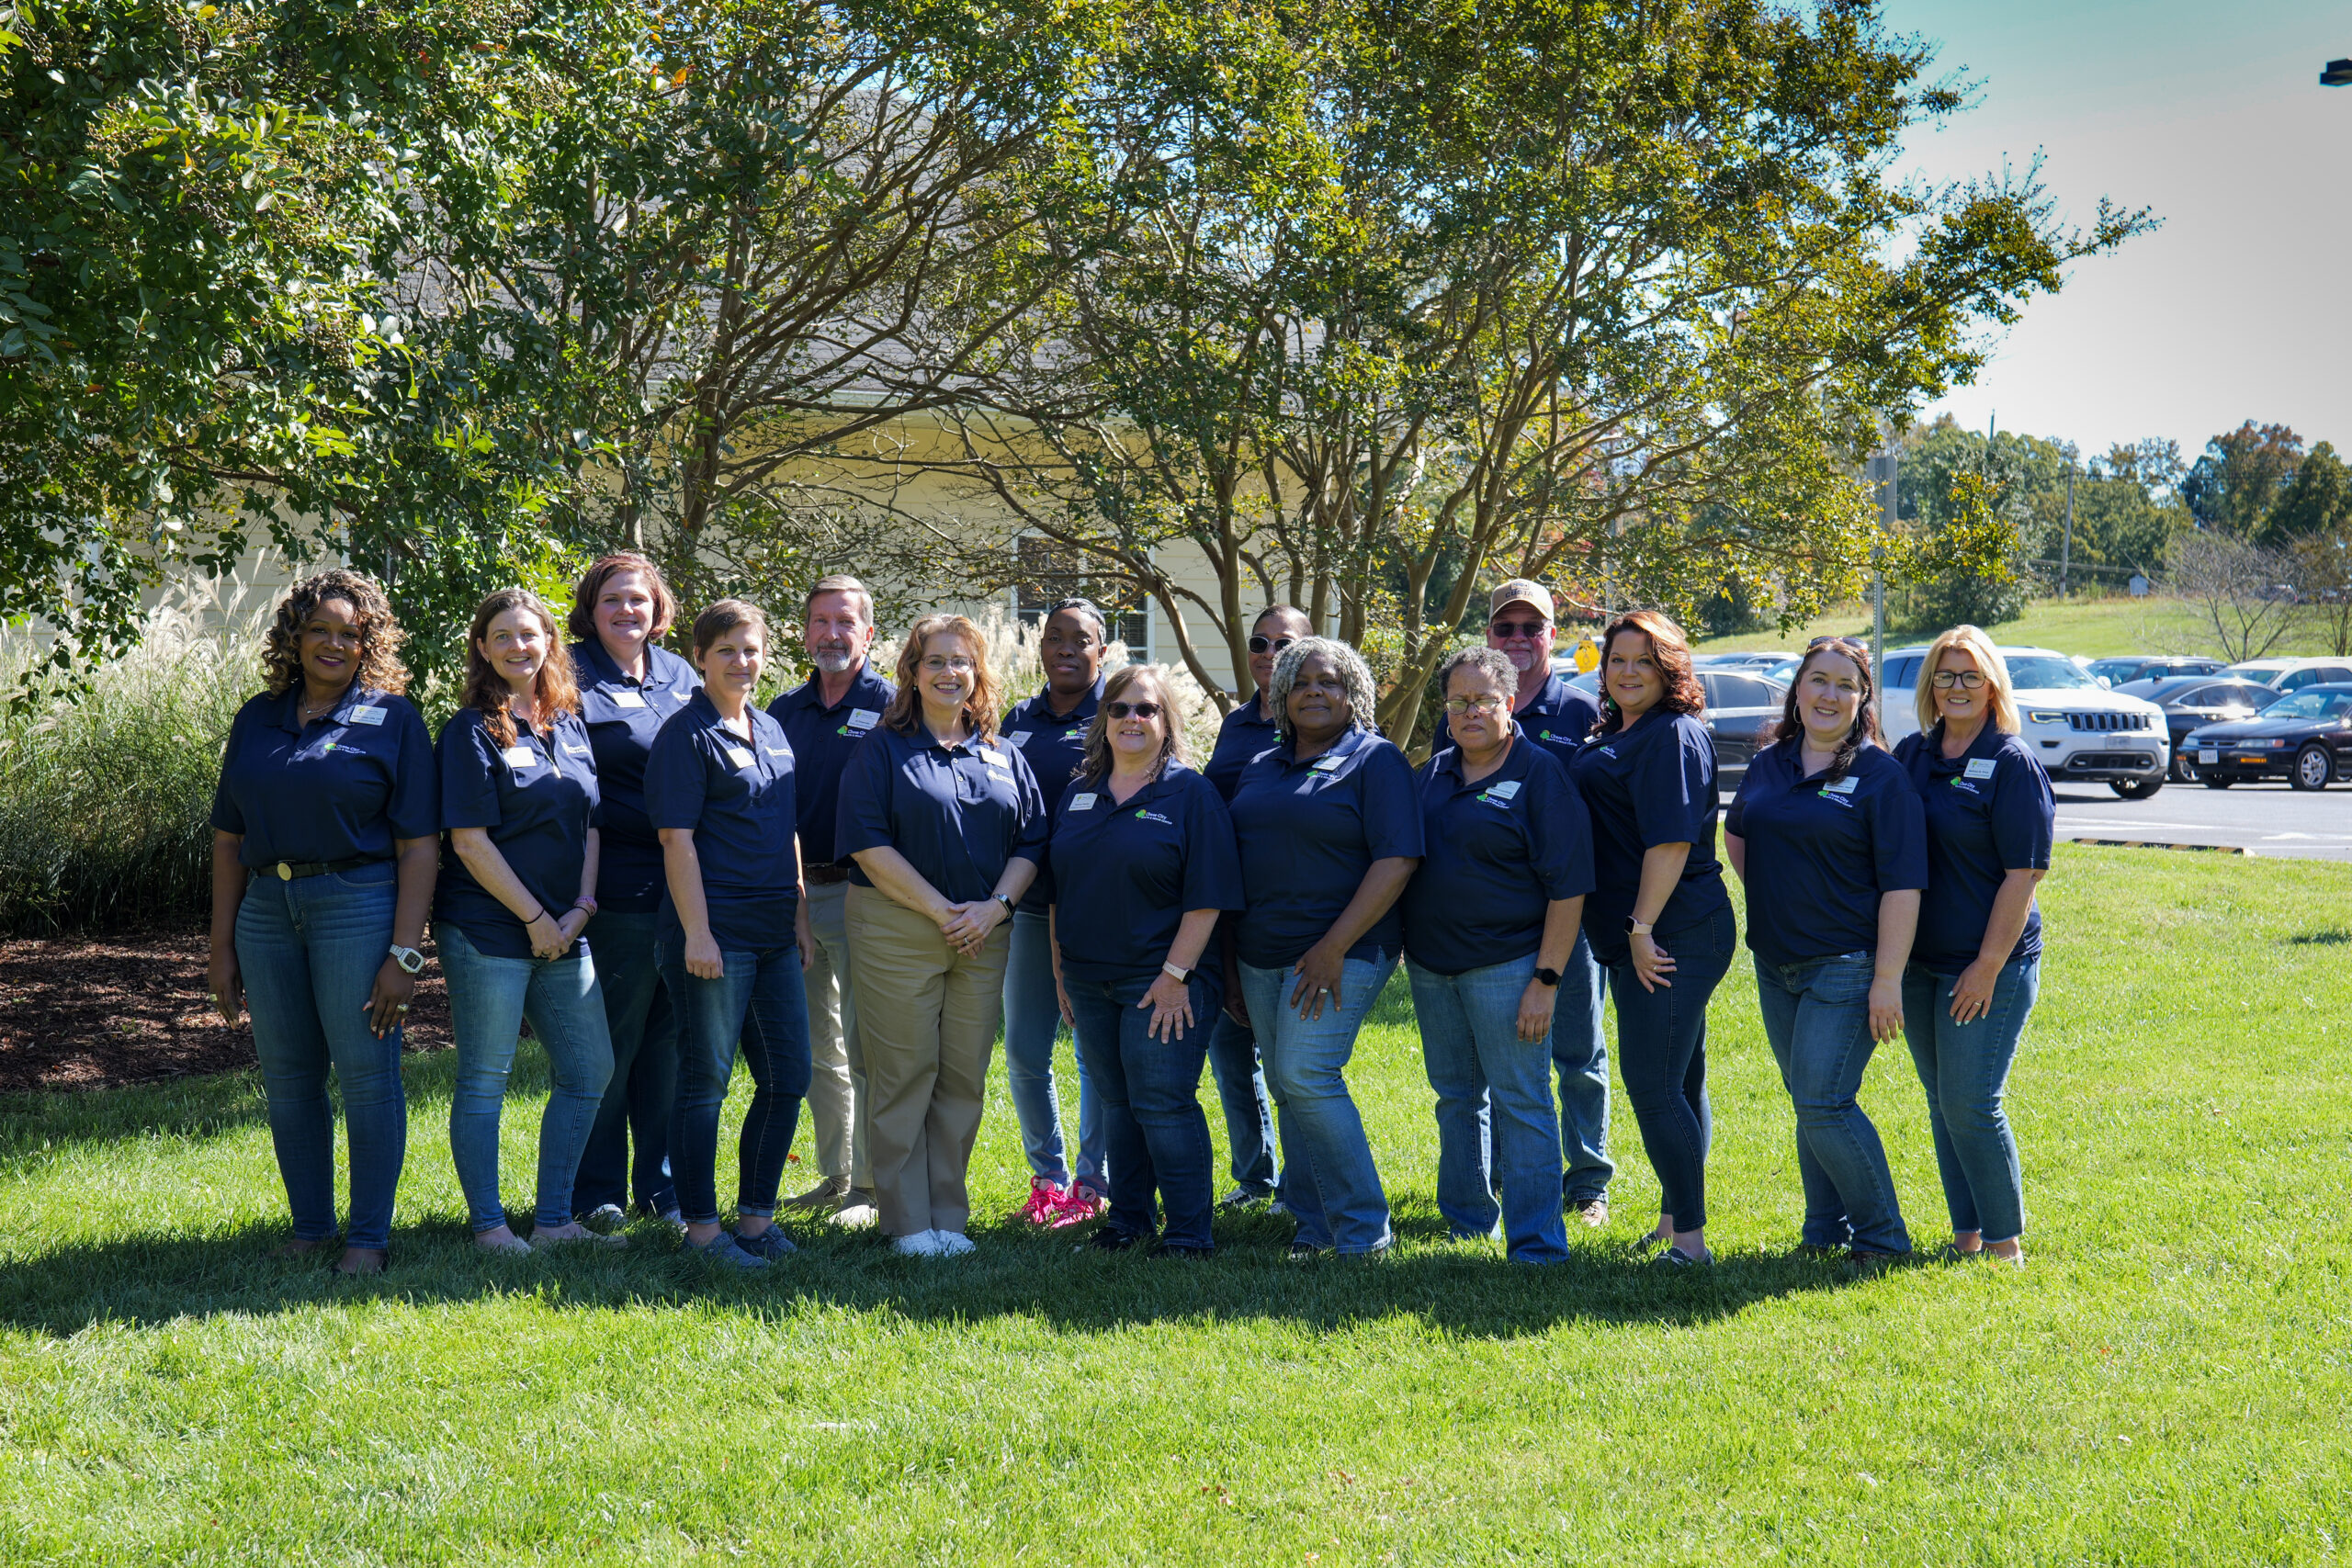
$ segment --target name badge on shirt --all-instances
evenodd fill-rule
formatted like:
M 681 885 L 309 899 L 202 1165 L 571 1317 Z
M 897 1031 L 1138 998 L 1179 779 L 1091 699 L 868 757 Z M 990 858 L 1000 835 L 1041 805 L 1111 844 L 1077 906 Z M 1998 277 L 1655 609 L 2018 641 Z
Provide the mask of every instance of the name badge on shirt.
M 731 763 L 739 769 L 747 769 L 755 765 L 755 759 L 752 751 L 742 746 L 728 746 L 727 754 Z
M 351 709 L 345 717 L 350 724 L 379 727 L 385 722 L 386 711 L 383 707 L 376 705 L 360 705 Z
M 992 748 L 983 749 L 981 754 L 989 764 L 999 768 L 1010 770 L 1012 765 L 1011 758 L 1006 754 Z
M 645 709 L 648 705 L 642 694 L 635 691 L 621 691 L 612 694 L 612 700 L 616 707 L 627 709 Z
M 1345 761 L 1344 757 L 1335 754 L 1328 754 L 1317 759 L 1311 765 L 1311 771 L 1327 772 L 1336 771 Z
M 1501 782 L 1488 786 L 1486 794 L 1491 798 L 1506 801 L 1513 799 L 1521 790 L 1521 781 L 1512 780 Z
M 1834 783 L 1827 784 L 1822 786 L 1822 794 L 1849 795 L 1854 793 L 1860 780 L 1857 775 L 1849 775 Z
M 567 742 L 563 745 L 563 750 L 569 754 L 578 756 L 585 756 L 591 754 L 591 748 L 573 744 Z
M 768 755 L 780 757 L 790 755 L 789 748 L 766 747 L 765 750 Z
M 870 728 L 879 720 L 879 710 L 865 709 L 856 709 L 852 711 L 847 720 L 847 727 L 854 731 L 863 731 Z
M 1034 732 L 1024 731 L 1007 737 L 1014 746 L 1024 749 Z
M 1996 759 L 1970 759 L 1965 764 L 1963 772 L 1965 777 L 1973 780 L 1980 780 L 1993 777 L 1996 771 Z
M 1084 793 L 1071 796 L 1067 808 L 1073 811 L 1091 810 L 1096 805 L 1097 795 L 1093 793 Z
M 503 761 L 510 767 L 518 769 L 531 767 L 537 760 L 537 753 L 529 746 L 518 745 L 503 749 L 501 753 Z

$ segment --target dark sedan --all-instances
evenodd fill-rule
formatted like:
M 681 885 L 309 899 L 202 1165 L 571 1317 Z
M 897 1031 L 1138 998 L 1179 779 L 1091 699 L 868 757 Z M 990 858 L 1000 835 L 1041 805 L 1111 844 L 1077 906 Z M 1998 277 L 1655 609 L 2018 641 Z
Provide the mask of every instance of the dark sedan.
M 2233 678 L 2194 676 L 2186 678 L 2143 680 L 2118 686 L 2116 691 L 2155 703 L 2165 713 L 2171 748 L 2170 776 L 2175 782 L 2189 782 L 2197 777 L 2195 762 L 2185 746 L 2188 734 L 2204 726 L 2251 717 L 2278 700 L 2278 693 L 2258 682 Z
M 2187 739 L 2197 778 L 2211 789 L 2282 774 L 2296 790 L 2323 790 L 2334 780 L 2352 777 L 2352 684 L 2313 685 L 2276 701 L 2251 718 L 2198 728 Z
M 1726 792 L 1736 790 L 1754 754 L 1768 743 L 1783 713 L 1786 685 L 1749 671 L 1699 667 L 1693 671 L 1705 690 L 1706 707 L 1702 716 L 1715 744 L 1720 787 Z M 1600 684 L 1598 671 L 1570 676 L 1570 684 L 1598 698 Z

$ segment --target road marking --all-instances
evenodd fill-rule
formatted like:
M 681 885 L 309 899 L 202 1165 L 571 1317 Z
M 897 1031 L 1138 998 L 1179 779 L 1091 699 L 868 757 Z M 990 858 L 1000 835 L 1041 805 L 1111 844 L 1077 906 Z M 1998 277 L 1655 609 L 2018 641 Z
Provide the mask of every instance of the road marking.
M 2069 840 L 2075 844 L 2102 847 L 2133 847 L 2243 855 L 2246 853 L 2245 846 L 2102 839 L 2077 837 Z

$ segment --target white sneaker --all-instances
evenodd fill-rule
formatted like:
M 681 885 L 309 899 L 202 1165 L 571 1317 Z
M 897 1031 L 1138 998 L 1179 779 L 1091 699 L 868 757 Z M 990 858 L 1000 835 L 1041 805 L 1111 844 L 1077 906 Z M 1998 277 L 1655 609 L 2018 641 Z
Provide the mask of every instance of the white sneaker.
M 927 1230 L 920 1233 L 894 1237 L 891 1249 L 898 1255 L 911 1257 L 933 1257 L 940 1255 L 939 1233 Z
M 976 1246 L 963 1232 L 933 1231 L 932 1235 L 937 1254 L 944 1257 L 956 1257 L 970 1254 L 976 1250 Z

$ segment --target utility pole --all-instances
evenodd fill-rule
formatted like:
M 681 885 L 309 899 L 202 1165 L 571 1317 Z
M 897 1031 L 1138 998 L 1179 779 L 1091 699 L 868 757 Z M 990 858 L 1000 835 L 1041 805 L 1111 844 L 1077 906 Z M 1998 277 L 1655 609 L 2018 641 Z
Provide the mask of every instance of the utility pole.
M 1897 487 L 1898 459 L 1895 450 L 1890 446 L 1870 457 L 1867 472 L 1871 483 L 1878 488 L 1881 512 L 1880 527 L 1883 535 L 1894 531 L 1897 519 Z M 1883 542 L 1872 544 L 1873 578 L 1871 593 L 1873 613 L 1871 660 L 1873 672 L 1883 666 L 1885 612 L 1885 591 Z
M 2074 505 L 2075 474 L 2070 461 L 2067 479 L 2065 523 L 2062 542 L 2062 564 L 2061 592 L 2062 598 L 2070 596 L 2071 536 L 2074 525 Z

